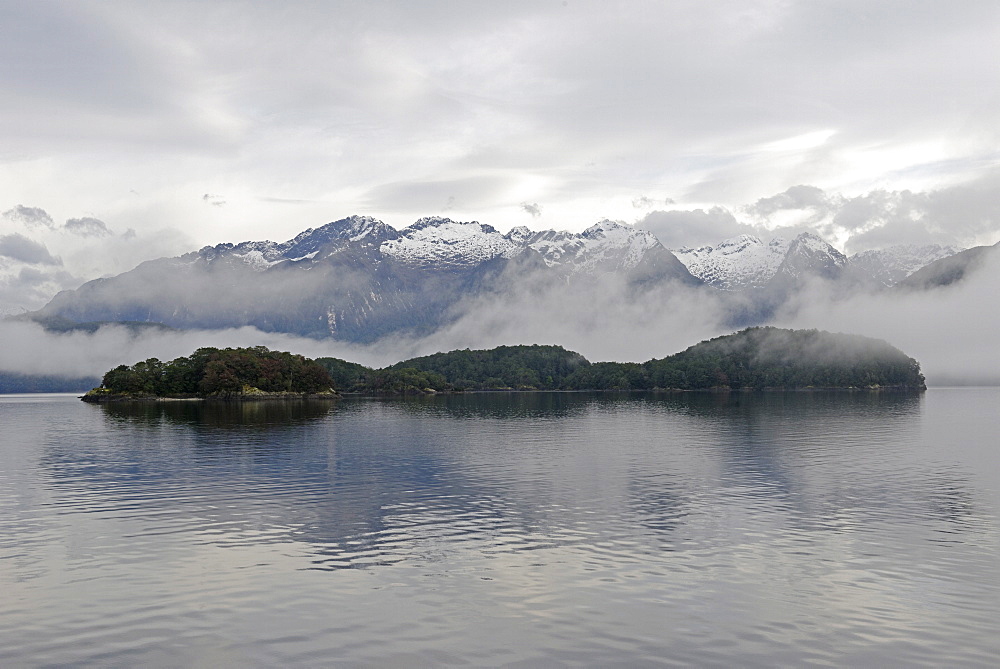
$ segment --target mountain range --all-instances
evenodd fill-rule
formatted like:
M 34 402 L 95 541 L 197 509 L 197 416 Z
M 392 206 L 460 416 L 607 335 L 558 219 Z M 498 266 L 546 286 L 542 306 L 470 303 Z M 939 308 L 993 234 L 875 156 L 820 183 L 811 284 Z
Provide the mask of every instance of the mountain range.
M 605 219 L 579 233 L 518 227 L 505 234 L 486 224 L 430 216 L 400 230 L 371 217 L 353 216 L 305 231 L 286 242 L 258 241 L 219 244 L 177 257 L 148 261 L 120 275 L 90 281 L 75 290 L 63 291 L 29 318 L 64 328 L 99 322 L 156 323 L 179 329 L 211 329 L 252 326 L 265 331 L 367 343 L 392 334 L 426 335 L 460 316 L 464 299 L 498 296 L 536 280 L 573 285 L 585 296 L 589 286 L 618 280 L 637 298 L 651 289 L 708 291 L 751 296 L 764 307 L 745 309 L 732 325 L 754 325 L 764 321 L 774 306 L 811 281 L 827 281 L 856 290 L 886 289 L 923 272 L 922 288 L 935 285 L 934 264 L 952 260 L 949 277 L 968 265 L 959 249 L 937 246 L 898 246 L 847 257 L 817 235 L 805 232 L 790 240 L 778 238 L 766 242 L 746 234 L 712 246 L 667 250 L 651 232 Z

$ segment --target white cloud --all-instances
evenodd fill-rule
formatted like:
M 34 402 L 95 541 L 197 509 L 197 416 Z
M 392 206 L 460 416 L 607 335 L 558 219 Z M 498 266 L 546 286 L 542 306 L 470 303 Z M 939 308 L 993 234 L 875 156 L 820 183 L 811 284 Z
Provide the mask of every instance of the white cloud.
M 23 65 L 0 72 L 0 177 L 12 199 L 0 208 L 33 201 L 70 217 L 85 212 L 117 229 L 175 226 L 199 245 L 239 238 L 287 238 L 316 221 L 365 212 L 400 226 L 449 203 L 503 230 L 523 221 L 522 202 L 543 202 L 550 226 L 578 229 L 601 217 L 630 218 L 637 193 L 671 192 L 684 208 L 736 207 L 798 184 L 815 184 L 827 192 L 926 191 L 968 180 L 1000 162 L 994 31 L 1000 11 L 994 2 L 904 6 L 895 4 L 758 2 L 617 4 L 576 2 L 480 4 L 334 3 L 279 5 L 239 2 L 203 4 L 29 3 L 0 7 L 2 24 L 18 26 L 0 46 L 0 58 Z M 204 193 L 225 193 L 226 206 L 199 207 Z

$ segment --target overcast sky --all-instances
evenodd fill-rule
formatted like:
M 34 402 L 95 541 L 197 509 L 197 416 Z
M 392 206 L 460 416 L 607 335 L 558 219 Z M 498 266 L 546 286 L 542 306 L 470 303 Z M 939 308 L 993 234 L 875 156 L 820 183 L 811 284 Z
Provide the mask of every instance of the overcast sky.
M 980 2 L 754 2 L 352 2 L 0 2 L 0 274 L 0 300 L 10 312 L 27 289 L 43 295 L 99 275 L 124 271 L 141 260 L 226 241 L 290 238 L 302 230 L 355 213 L 375 216 L 399 228 L 432 213 L 495 225 L 580 230 L 605 217 L 648 226 L 670 247 L 717 242 L 733 234 L 813 227 L 846 252 L 901 242 L 995 243 L 1000 232 L 1000 2 Z

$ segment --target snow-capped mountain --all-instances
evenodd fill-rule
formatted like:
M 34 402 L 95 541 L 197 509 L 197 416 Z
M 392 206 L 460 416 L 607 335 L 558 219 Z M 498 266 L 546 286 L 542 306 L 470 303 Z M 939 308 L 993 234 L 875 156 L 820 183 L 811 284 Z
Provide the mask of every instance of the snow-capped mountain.
M 675 250 L 674 254 L 694 276 L 717 288 L 732 291 L 781 286 L 788 288 L 808 277 L 836 280 L 849 277 L 854 283 L 887 287 L 893 285 L 934 261 L 953 255 L 961 250 L 953 247 L 900 245 L 881 250 L 867 251 L 847 257 L 814 233 L 804 232 L 790 242 L 778 236 L 766 244 L 753 235 L 741 235 L 712 246 Z
M 882 249 L 864 251 L 850 256 L 850 265 L 853 272 L 860 273 L 880 285 L 888 287 L 894 285 L 935 261 L 957 254 L 964 249 L 951 246 L 943 246 L 935 244 L 922 246 L 912 245 L 897 245 Z
M 1000 242 L 991 246 L 977 246 L 937 260 L 919 269 L 896 284 L 896 288 L 903 290 L 928 290 L 946 287 L 963 281 L 967 275 L 978 272 L 986 265 L 990 263 L 995 263 L 1000 255 Z
M 518 228 L 504 236 L 489 225 L 437 217 L 424 218 L 399 231 L 371 217 L 352 216 L 302 233 L 285 242 L 259 241 L 215 245 L 178 257 L 147 262 L 121 275 L 89 282 L 76 290 L 60 293 L 38 313 L 39 317 L 75 322 L 114 321 L 156 322 L 179 328 L 209 328 L 253 326 L 263 330 L 367 342 L 397 331 L 429 332 L 457 315 L 456 306 L 461 300 L 508 288 L 532 273 L 576 282 L 597 279 L 609 272 L 620 273 L 630 285 L 646 287 L 672 282 L 700 286 L 700 282 L 648 232 L 605 220 L 580 233 L 535 232 Z
M 838 279 L 848 262 L 847 257 L 817 235 L 810 232 L 802 232 L 790 244 L 783 260 L 778 267 L 772 280 L 786 280 L 797 281 L 810 276 L 830 280 Z
M 227 256 L 238 259 L 258 270 L 264 270 L 284 261 L 298 261 L 325 257 L 352 243 L 376 247 L 381 255 L 407 266 L 439 269 L 472 267 L 497 258 L 510 259 L 529 249 L 539 253 L 547 266 L 574 272 L 628 271 L 637 267 L 651 250 L 665 250 L 652 233 L 606 219 L 579 233 L 551 230 L 536 232 L 520 225 L 504 236 L 489 225 L 474 222 L 460 222 L 441 217 L 426 217 L 399 231 L 371 217 L 352 216 L 300 234 L 287 242 L 256 241 L 207 247 L 198 252 L 200 257 L 210 261 Z
M 30 318 L 67 325 L 102 322 L 158 323 L 181 329 L 210 329 L 252 326 L 265 331 L 369 343 L 389 334 L 427 334 L 460 317 L 467 299 L 493 299 L 526 285 L 531 290 L 554 282 L 587 297 L 596 284 L 612 278 L 622 281 L 632 299 L 645 299 L 653 289 L 718 288 L 730 293 L 747 289 L 747 296 L 731 296 L 732 322 L 740 326 L 763 323 L 790 296 L 815 279 L 836 282 L 844 291 L 872 285 L 873 281 L 853 281 L 859 273 L 893 277 L 937 256 L 949 253 L 949 249 L 892 249 L 883 254 L 860 254 L 851 260 L 813 233 L 804 233 L 787 242 L 779 238 L 767 243 L 746 234 L 713 246 L 670 252 L 649 232 L 605 219 L 577 234 L 551 230 L 536 232 L 521 226 L 503 235 L 489 225 L 437 217 L 423 218 L 400 231 L 371 217 L 353 216 L 305 231 L 286 242 L 258 241 L 219 244 L 177 257 L 149 261 L 121 275 L 91 281 L 75 290 L 61 292 Z
M 280 262 L 314 259 L 321 250 L 333 252 L 351 242 L 369 246 L 376 245 L 398 238 L 399 234 L 395 229 L 376 219 L 366 216 L 352 216 L 314 229 L 310 228 L 284 243 L 269 241 L 250 241 L 237 244 L 225 243 L 212 247 L 205 247 L 198 252 L 198 257 L 207 261 L 228 257 L 239 259 L 255 269 L 264 270 Z
M 448 218 L 426 217 L 403 229 L 397 237 L 381 243 L 380 250 L 382 254 L 414 267 L 434 266 L 439 268 L 446 267 L 471 267 L 499 257 L 511 258 L 524 248 L 497 231 L 491 226 L 474 222 L 457 222 Z
M 693 275 L 718 288 L 729 291 L 764 286 L 776 273 L 788 251 L 789 243 L 782 238 L 775 238 L 765 244 L 757 237 L 750 235 L 741 235 L 724 241 L 716 246 L 705 246 L 693 249 L 685 248 L 673 252 Z
M 552 230 L 533 232 L 522 226 L 513 229 L 506 237 L 513 243 L 524 245 L 540 254 L 547 266 L 561 268 L 571 272 L 592 271 L 602 272 L 631 270 L 637 267 L 649 251 L 662 247 L 652 233 L 605 219 L 579 233 Z

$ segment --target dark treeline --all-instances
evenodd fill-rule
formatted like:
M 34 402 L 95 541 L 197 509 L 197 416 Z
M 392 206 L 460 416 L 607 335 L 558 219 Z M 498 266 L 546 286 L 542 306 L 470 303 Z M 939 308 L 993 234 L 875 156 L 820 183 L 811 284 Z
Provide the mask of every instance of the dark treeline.
M 391 394 L 426 391 L 515 389 L 520 390 L 654 390 L 846 388 L 896 387 L 922 389 L 926 386 L 917 362 L 886 342 L 853 335 L 835 334 L 814 330 L 785 330 L 767 327 L 752 328 L 697 344 L 680 353 L 642 363 L 590 362 L 579 354 L 557 346 L 503 346 L 488 350 L 459 350 L 415 358 L 378 370 L 332 358 L 321 358 L 316 361 L 328 369 L 338 390 L 371 394 Z
M 268 393 L 314 393 L 328 391 L 333 385 L 330 375 L 323 366 L 300 355 L 274 351 L 262 346 L 249 348 L 200 348 L 191 355 L 166 362 L 151 358 L 130 366 L 122 365 L 104 374 L 100 389 L 107 393 L 138 396 L 203 396 L 253 393 L 258 391 Z
M 334 389 L 341 392 L 384 395 L 439 391 L 492 390 L 653 390 L 848 388 L 925 388 L 918 363 L 887 343 L 863 337 L 810 330 L 788 330 L 766 327 L 752 328 L 700 343 L 674 355 L 641 363 L 590 362 L 581 355 L 558 346 L 527 345 L 503 346 L 488 350 L 459 350 L 410 359 L 379 370 L 335 358 L 320 358 L 314 361 L 289 353 L 271 351 L 264 347 L 226 349 L 202 348 L 190 356 L 164 363 L 154 358 L 130 366 L 122 365 L 106 373 L 98 393 L 139 396 L 203 396 L 263 393 L 315 393 Z

